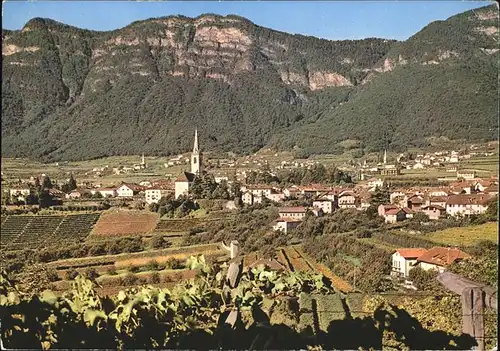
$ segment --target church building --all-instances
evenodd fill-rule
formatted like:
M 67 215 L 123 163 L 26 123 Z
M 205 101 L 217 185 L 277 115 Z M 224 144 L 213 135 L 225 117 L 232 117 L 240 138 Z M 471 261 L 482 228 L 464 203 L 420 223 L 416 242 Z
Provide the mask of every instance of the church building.
M 202 174 L 203 170 L 203 156 L 199 149 L 197 129 L 195 131 L 195 136 L 194 145 L 191 157 L 191 172 L 185 172 L 175 180 L 175 198 L 188 193 L 194 179 L 197 174 Z

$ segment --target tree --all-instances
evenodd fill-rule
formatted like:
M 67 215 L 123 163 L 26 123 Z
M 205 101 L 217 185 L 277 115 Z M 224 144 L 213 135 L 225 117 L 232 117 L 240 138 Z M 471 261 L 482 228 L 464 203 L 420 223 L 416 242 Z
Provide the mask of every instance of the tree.
M 42 189 L 39 195 L 39 201 L 38 201 L 40 209 L 41 208 L 47 208 L 53 205 L 54 201 L 54 199 L 47 189 Z
M 498 221 L 498 197 L 495 197 L 488 202 L 488 206 L 483 216 L 484 216 L 487 221 Z
M 50 176 L 45 176 L 43 180 L 42 187 L 44 189 L 52 189 L 53 187 L 53 185 L 49 177 Z
M 68 184 L 69 188 L 70 191 L 75 189 L 77 188 L 77 184 L 75 179 L 73 178 L 73 174 L 71 174 L 70 177 Z
M 387 188 L 385 187 L 380 188 L 377 186 L 374 191 L 371 197 L 371 205 L 378 207 L 379 205 L 384 204 L 388 204 L 390 201 L 390 194 Z

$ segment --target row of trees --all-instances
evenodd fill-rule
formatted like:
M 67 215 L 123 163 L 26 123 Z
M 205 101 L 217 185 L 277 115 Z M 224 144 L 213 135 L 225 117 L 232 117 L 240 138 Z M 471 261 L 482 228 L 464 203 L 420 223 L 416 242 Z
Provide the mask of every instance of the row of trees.
M 287 169 L 279 171 L 275 174 L 265 167 L 263 172 L 258 172 L 252 171 L 247 176 L 246 182 L 249 184 L 272 184 L 284 186 L 301 184 L 306 185 L 315 183 L 336 184 L 352 184 L 353 182 L 351 175 L 339 169 L 335 166 L 326 167 L 322 164 L 315 164 L 308 168 L 301 168 Z

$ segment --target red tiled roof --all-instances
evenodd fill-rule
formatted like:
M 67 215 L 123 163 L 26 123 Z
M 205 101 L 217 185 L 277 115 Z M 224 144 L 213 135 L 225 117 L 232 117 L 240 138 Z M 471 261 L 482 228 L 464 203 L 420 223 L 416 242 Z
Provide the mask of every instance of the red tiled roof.
M 432 248 L 417 258 L 417 261 L 422 262 L 443 266 L 449 265 L 457 260 L 470 258 L 470 255 L 458 249 L 454 248 L 436 247 Z
M 403 257 L 406 259 L 413 258 L 417 258 L 424 254 L 427 250 L 423 248 L 400 248 L 395 250 Z
M 401 210 L 398 208 L 393 208 L 395 209 L 391 209 L 385 212 L 385 215 L 397 215 Z
M 401 210 L 407 214 L 413 214 L 416 212 L 406 207 L 403 207 Z
M 306 208 L 302 206 L 298 206 L 300 207 L 283 207 L 279 208 L 279 213 L 301 213 L 306 212 Z
M 492 198 L 490 195 L 484 194 L 474 194 L 470 195 L 454 195 L 449 197 L 447 203 L 447 205 L 466 205 L 470 204 L 479 205 L 484 205 Z
M 121 186 L 126 186 L 130 189 L 134 191 L 140 191 L 144 189 L 145 188 L 137 184 L 131 183 L 127 183 L 123 182 L 118 188 L 123 187 Z

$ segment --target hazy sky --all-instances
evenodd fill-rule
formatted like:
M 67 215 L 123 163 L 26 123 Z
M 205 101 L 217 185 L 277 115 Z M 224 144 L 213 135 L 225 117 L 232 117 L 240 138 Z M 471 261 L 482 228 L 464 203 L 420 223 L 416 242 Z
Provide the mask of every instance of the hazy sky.
M 50 18 L 77 27 L 95 30 L 110 30 L 123 27 L 134 21 L 149 18 L 180 14 L 190 17 L 195 17 L 203 13 L 234 14 L 247 18 L 258 25 L 290 33 L 309 35 L 329 39 L 356 39 L 374 37 L 404 40 L 435 20 L 443 20 L 458 13 L 488 5 L 493 2 L 475 1 L 446 1 L 330 1 L 306 2 L 284 1 L 280 2 L 272 1 L 233 2 L 225 1 L 198 2 L 192 1 L 161 2 L 81 1 L 7 1 L 3 3 L 3 29 L 21 29 L 29 19 L 36 17 Z

